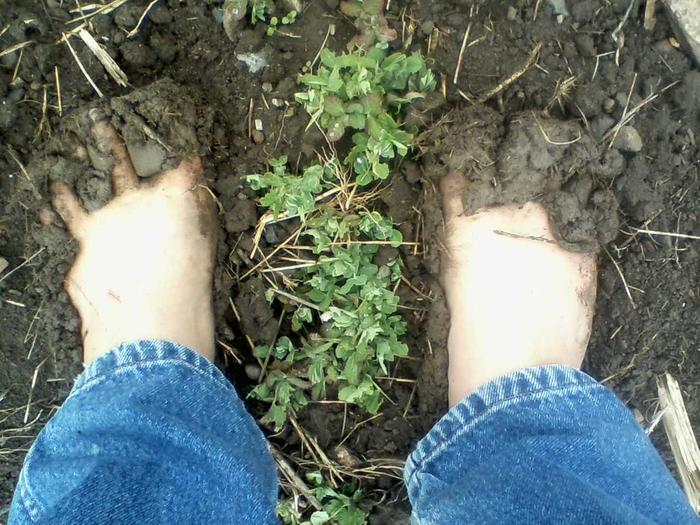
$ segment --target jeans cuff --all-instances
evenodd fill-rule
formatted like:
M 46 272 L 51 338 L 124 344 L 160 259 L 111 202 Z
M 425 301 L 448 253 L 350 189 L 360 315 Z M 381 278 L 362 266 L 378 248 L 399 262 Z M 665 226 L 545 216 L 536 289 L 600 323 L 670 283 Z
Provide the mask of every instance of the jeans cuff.
M 523 369 L 500 377 L 487 383 L 465 398 L 445 415 L 417 445 L 414 451 L 407 460 L 404 476 L 410 492 L 410 484 L 414 474 L 449 448 L 462 436 L 490 417 L 498 413 L 502 409 L 534 396 L 544 396 L 555 391 L 559 392 L 574 391 L 582 389 L 603 388 L 600 384 L 588 375 L 575 368 L 559 365 L 547 365 Z
M 141 340 L 121 343 L 93 361 L 79 376 L 74 384 L 71 395 L 89 387 L 107 377 L 123 371 L 146 367 L 161 366 L 165 364 L 175 364 L 184 366 L 208 377 L 227 389 L 236 392 L 231 384 L 214 364 L 199 354 L 181 344 L 163 340 Z

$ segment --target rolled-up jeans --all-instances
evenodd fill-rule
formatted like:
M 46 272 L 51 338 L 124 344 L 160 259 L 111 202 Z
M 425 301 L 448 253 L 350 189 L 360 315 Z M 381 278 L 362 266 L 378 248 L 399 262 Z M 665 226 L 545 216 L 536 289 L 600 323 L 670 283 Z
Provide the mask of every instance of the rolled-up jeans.
M 25 460 L 11 508 L 9 524 L 275 524 L 278 483 L 274 462 L 265 439 L 229 382 L 212 363 L 183 346 L 163 341 L 141 341 L 120 345 L 93 362 L 77 379 L 71 394 L 37 438 Z M 613 393 L 580 371 L 562 366 L 542 366 L 519 371 L 490 382 L 451 409 L 419 444 L 406 463 L 405 480 L 412 507 L 412 522 L 418 524 L 521 524 L 698 523 L 695 514 L 640 426 Z

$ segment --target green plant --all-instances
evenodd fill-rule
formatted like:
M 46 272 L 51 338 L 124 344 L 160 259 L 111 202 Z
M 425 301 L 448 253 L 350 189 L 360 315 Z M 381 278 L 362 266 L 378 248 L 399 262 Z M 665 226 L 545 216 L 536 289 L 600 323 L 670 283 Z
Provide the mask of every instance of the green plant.
M 278 507 L 278 514 L 284 525 L 366 525 L 368 517 L 368 512 L 362 508 L 367 498 L 366 493 L 354 484 L 347 484 L 337 490 L 329 485 L 319 471 L 307 473 L 306 478 L 312 488 L 312 492 L 323 508 L 323 510 L 316 510 L 312 512 L 306 512 L 308 519 L 304 517 L 304 513 L 297 509 L 293 501 L 289 499 L 281 501 Z
M 405 106 L 435 89 L 436 83 L 433 73 L 428 69 L 422 56 L 417 53 L 410 55 L 399 53 L 387 54 L 386 46 L 378 45 L 367 51 L 361 50 L 339 55 L 325 49 L 321 54 L 321 64 L 317 72 L 301 75 L 299 80 L 308 90 L 296 94 L 296 100 L 304 106 L 311 116 L 309 126 L 316 122 L 326 131 L 329 141 L 339 141 L 349 129 L 356 130 L 352 137 L 353 147 L 345 162 L 352 167 L 360 185 L 366 185 L 374 181 L 387 179 L 390 173 L 389 162 L 393 159 L 406 155 L 413 141 L 413 134 L 408 130 L 403 130 L 399 119 Z
M 274 8 L 274 4 L 273 0 L 249 0 L 250 10 L 250 19 L 252 24 L 255 25 L 258 21 L 265 22 L 267 16 Z
M 267 190 L 266 194 L 261 198 L 261 204 L 272 211 L 276 219 L 283 213 L 290 217 L 298 216 L 303 220 L 307 214 L 315 210 L 315 197 L 328 185 L 325 181 L 333 176 L 334 167 L 332 163 L 328 163 L 324 166 L 316 164 L 305 169 L 301 175 L 289 174 L 287 167 L 288 159 L 285 155 L 276 159 L 269 159 L 268 164 L 271 169 L 264 174 L 249 175 L 247 179 L 251 187 L 256 191 Z
M 285 211 L 299 213 L 305 221 L 300 237 L 316 257 L 314 263 L 296 271 L 291 325 L 297 344 L 284 336 L 273 347 L 263 346 L 256 349 L 257 357 L 271 362 L 269 374 L 249 395 L 272 404 L 263 421 L 273 423 L 277 429 L 283 425 L 287 413 L 293 415 L 306 404 L 308 397 L 317 400 L 326 398 L 329 385 L 337 389 L 338 400 L 355 404 L 374 414 L 378 411 L 383 394 L 375 379 L 378 375 L 388 375 L 387 363 L 408 354 L 408 347 L 399 340 L 406 330 L 406 324 L 397 312 L 399 299 L 392 290 L 401 276 L 401 263 L 397 257 L 380 266 L 375 261 L 381 245 L 397 247 L 402 243 L 402 236 L 389 220 L 378 212 L 364 209 L 342 210 L 327 202 L 321 210 L 316 202 L 317 194 L 323 190 L 322 180 L 329 186 L 333 185 L 332 174 L 341 168 L 336 160 L 307 168 L 302 176 L 289 175 L 280 158 L 272 162 L 277 173 L 268 174 L 264 186 L 259 176 L 249 179 L 254 187 L 268 189 L 262 199 L 276 214 Z M 309 392 L 298 396 L 293 390 L 304 388 Z M 304 179 L 314 174 L 312 184 Z
M 275 0 L 225 0 L 223 6 L 223 23 L 225 31 L 230 40 L 235 40 L 239 29 L 239 22 L 249 14 L 251 23 L 255 26 L 258 22 L 269 23 L 266 32 L 270 37 L 276 33 L 286 34 L 279 30 L 279 25 L 292 25 L 296 20 L 298 12 L 295 8 L 281 19 L 274 15 L 276 8 Z
M 267 29 L 266 32 L 268 36 L 272 36 L 276 33 L 280 32 L 279 26 L 290 25 L 296 21 L 297 13 L 294 9 L 286 15 L 280 19 L 276 16 L 272 16 Z
M 398 37 L 396 31 L 389 27 L 388 23 L 384 14 L 385 8 L 385 0 L 346 0 L 340 3 L 341 12 L 354 19 L 354 24 L 360 34 L 356 36 L 347 44 L 350 51 L 356 47 L 363 48 L 368 48 L 377 43 L 389 42 L 394 40 Z

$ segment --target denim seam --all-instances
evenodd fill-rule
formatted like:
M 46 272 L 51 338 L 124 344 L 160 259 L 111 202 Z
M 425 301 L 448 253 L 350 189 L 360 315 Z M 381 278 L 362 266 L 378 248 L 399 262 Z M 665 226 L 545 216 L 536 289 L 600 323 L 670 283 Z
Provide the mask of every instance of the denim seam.
M 124 373 L 133 372 L 145 365 L 154 364 L 160 367 L 167 364 L 172 364 L 186 368 L 200 375 L 213 380 L 220 386 L 229 392 L 235 392 L 231 384 L 226 382 L 194 364 L 181 359 L 173 358 L 163 358 L 161 359 L 143 360 L 134 362 L 127 365 L 121 365 L 101 374 L 93 376 L 90 380 L 84 383 L 78 388 L 72 391 L 67 398 L 66 401 L 70 399 L 74 396 L 84 391 L 92 388 L 103 381 L 111 379 L 115 376 L 119 376 Z
M 25 475 L 25 469 L 23 468 L 20 474 L 20 479 L 18 482 L 18 487 L 20 491 L 20 501 L 32 523 L 36 523 L 36 518 L 42 511 L 42 507 L 38 504 L 38 499 L 33 496 L 33 491 L 30 485 L 29 480 Z M 28 454 L 29 455 L 31 453 L 31 449 Z
M 424 469 L 447 449 L 452 446 L 456 440 L 474 429 L 474 427 L 483 423 L 508 406 L 512 406 L 514 402 L 518 404 L 541 397 L 543 393 L 551 394 L 574 393 L 599 389 L 605 391 L 604 387 L 597 383 L 587 384 L 574 382 L 556 387 L 542 388 L 523 395 L 512 396 L 500 400 L 496 403 L 486 407 L 483 411 L 469 416 L 469 421 L 461 421 L 458 415 L 459 411 L 450 412 L 430 431 L 429 435 L 441 430 L 442 426 L 454 426 L 458 428 L 442 442 L 438 440 L 431 444 L 433 449 L 430 454 L 423 453 L 420 443 L 408 459 L 407 466 L 410 473 L 406 482 L 408 487 L 418 471 Z

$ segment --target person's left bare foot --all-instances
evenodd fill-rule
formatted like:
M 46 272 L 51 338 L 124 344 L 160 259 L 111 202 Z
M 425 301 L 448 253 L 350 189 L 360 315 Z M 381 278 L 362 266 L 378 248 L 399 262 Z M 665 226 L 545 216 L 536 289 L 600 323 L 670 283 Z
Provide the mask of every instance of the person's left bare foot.
M 164 172 L 145 182 L 139 181 L 125 146 L 115 129 L 105 122 L 96 122 L 92 131 L 100 149 L 114 157 L 113 180 L 114 199 L 102 209 L 90 214 L 83 208 L 73 191 L 62 182 L 54 182 L 51 186 L 53 205 L 79 244 L 79 254 L 65 281 L 66 289 L 81 317 L 85 364 L 89 363 L 119 343 L 142 339 L 163 339 L 185 345 L 211 360 L 214 356 L 214 327 L 212 303 L 212 286 L 217 229 L 214 204 L 210 195 L 201 185 L 202 167 L 200 159 L 196 156 L 182 162 L 176 169 Z

